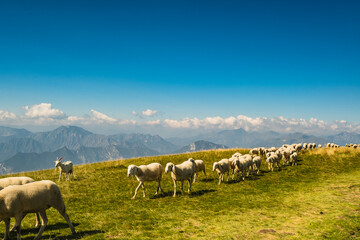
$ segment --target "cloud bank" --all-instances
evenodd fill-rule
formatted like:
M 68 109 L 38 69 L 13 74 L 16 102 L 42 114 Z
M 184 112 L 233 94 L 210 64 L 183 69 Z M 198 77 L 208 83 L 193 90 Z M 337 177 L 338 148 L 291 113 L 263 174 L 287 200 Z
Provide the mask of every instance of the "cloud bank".
M 80 116 L 68 116 L 62 111 L 53 107 L 51 103 L 42 103 L 35 105 L 22 107 L 26 111 L 21 116 L 14 113 L 0 109 L 0 125 L 5 126 L 19 127 L 32 126 L 48 126 L 73 125 L 103 129 L 107 128 L 116 131 L 146 131 L 159 134 L 166 132 L 170 132 L 192 131 L 193 133 L 211 130 L 226 130 L 243 128 L 247 131 L 268 131 L 270 130 L 283 133 L 299 132 L 317 135 L 328 135 L 345 131 L 350 132 L 360 133 L 360 124 L 355 122 L 348 122 L 344 120 L 340 120 L 329 122 L 313 118 L 307 119 L 285 118 L 281 116 L 273 118 L 259 117 L 254 118 L 242 115 L 223 117 L 218 116 L 208 117 L 202 119 L 196 118 L 170 119 L 166 118 L 162 119 L 154 119 L 150 121 L 143 118 L 137 120 L 131 119 L 117 119 L 99 111 L 91 109 L 88 115 Z M 153 117 L 157 115 L 158 111 L 149 109 L 146 109 L 139 114 L 133 110 L 131 114 L 135 116 Z

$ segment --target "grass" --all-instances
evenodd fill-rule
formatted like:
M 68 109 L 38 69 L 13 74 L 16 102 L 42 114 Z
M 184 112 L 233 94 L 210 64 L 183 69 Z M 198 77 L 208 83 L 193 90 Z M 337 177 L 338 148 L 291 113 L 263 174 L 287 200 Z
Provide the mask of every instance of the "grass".
M 78 234 L 72 235 L 64 219 L 53 209 L 47 210 L 49 221 L 42 239 L 181 239 L 189 238 L 198 239 L 360 239 L 360 150 L 346 148 L 328 149 L 323 148 L 300 153 L 300 165 L 292 167 L 282 167 L 280 171 L 268 172 L 267 166 L 263 160 L 260 175 L 251 177 L 241 182 L 228 181 L 217 186 L 218 178 L 211 170 L 213 162 L 231 156 L 236 150 L 244 153 L 249 150 L 239 149 L 208 151 L 185 154 L 112 161 L 76 166 L 74 170 L 75 178 L 73 182 L 63 182 L 58 183 L 62 192 L 69 215 Z M 207 166 L 207 178 L 201 172 L 191 194 L 181 195 L 179 191 L 176 198 L 172 197 L 173 185 L 169 174 L 163 176 L 162 186 L 165 193 L 155 197 L 156 182 L 145 183 L 147 196 L 143 199 L 141 189 L 136 200 L 130 200 L 138 183 L 134 178 L 126 178 L 127 165 L 132 164 L 138 165 L 158 162 L 165 166 L 167 162 L 180 163 L 190 157 L 204 160 Z M 38 231 L 33 226 L 35 222 L 34 215 L 30 214 L 23 219 L 22 229 L 23 239 L 32 239 Z M 53 169 L 26 173 L 26 175 L 37 180 L 48 179 L 57 182 L 58 172 Z M 183 188 L 187 190 L 187 182 Z M 0 227 L 4 230 L 4 222 Z M 14 239 L 16 234 L 12 233 Z

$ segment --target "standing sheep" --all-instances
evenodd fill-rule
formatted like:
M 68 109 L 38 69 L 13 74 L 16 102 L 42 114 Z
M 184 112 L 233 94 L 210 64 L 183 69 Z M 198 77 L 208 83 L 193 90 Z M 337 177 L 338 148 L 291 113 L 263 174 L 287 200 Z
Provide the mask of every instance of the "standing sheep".
M 194 160 L 193 158 L 189 158 L 188 161 L 192 160 L 191 159 L 195 161 L 195 171 L 194 178 L 193 182 L 195 183 L 196 181 L 198 172 L 199 172 L 203 171 L 206 178 L 206 174 L 205 165 L 204 161 L 200 160 Z
M 143 197 L 145 197 L 146 196 L 144 182 L 147 181 L 156 181 L 158 182 L 158 186 L 155 194 L 158 194 L 159 189 L 160 189 L 162 193 L 163 191 L 160 185 L 163 169 L 162 165 L 158 163 L 152 163 L 148 165 L 143 165 L 137 166 L 133 165 L 129 165 L 128 168 L 127 176 L 129 177 L 131 176 L 135 176 L 138 181 L 140 182 L 138 186 L 135 191 L 135 193 L 132 199 L 135 199 L 138 191 L 141 186 L 143 189 Z
M 61 162 L 61 160 L 63 157 L 59 158 L 58 157 L 56 161 L 55 162 L 55 168 L 59 167 L 60 169 L 59 181 L 61 180 L 62 172 L 65 172 L 66 174 L 66 179 L 68 182 L 70 173 L 71 175 L 71 180 L 73 180 L 73 163 L 71 161 Z
M 255 173 L 259 174 L 260 172 L 261 163 L 261 159 L 258 155 L 257 157 L 254 157 L 253 160 L 253 168 L 256 169 L 257 172 Z
M 5 235 L 4 239 L 9 239 L 9 232 L 10 218 L 14 217 L 16 220 L 15 228 L 17 229 L 17 235 L 18 239 L 21 239 L 21 221 L 27 213 L 40 213 L 42 220 L 42 224 L 37 236 L 35 238 L 36 240 L 40 239 L 48 221 L 46 213 L 46 209 L 53 207 L 65 218 L 73 234 L 76 233 L 74 228 L 66 212 L 66 208 L 59 188 L 54 182 L 47 180 L 34 182 L 23 185 L 16 185 L 10 186 L 0 191 L 0 219 L 5 221 Z
M 219 186 L 224 179 L 224 176 L 227 171 L 228 175 L 227 181 L 229 181 L 229 177 L 230 165 L 229 159 L 223 159 L 218 162 L 215 162 L 213 165 L 213 171 L 216 171 L 218 173 L 219 177 L 219 184 L 218 182 Z
M 188 191 L 189 194 L 191 191 L 191 187 L 193 180 L 195 172 L 195 161 L 192 159 L 188 160 L 190 161 L 186 161 L 180 164 L 176 165 L 172 163 L 167 163 L 165 169 L 165 173 L 171 172 L 171 176 L 173 180 L 174 186 L 174 192 L 173 197 L 176 197 L 176 181 L 181 181 L 181 192 L 183 195 L 183 185 L 185 180 L 188 180 L 189 184 Z

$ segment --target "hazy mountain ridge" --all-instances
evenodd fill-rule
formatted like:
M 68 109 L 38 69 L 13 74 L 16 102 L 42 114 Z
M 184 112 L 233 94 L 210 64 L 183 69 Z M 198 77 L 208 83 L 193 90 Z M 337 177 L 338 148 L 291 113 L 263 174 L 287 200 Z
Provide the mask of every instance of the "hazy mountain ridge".
M 118 134 L 109 136 L 92 133 L 82 128 L 74 126 L 62 126 L 52 131 L 36 133 L 32 133 L 24 129 L 17 129 L 5 127 L 0 127 L 0 156 L 1 166 L 16 172 L 52 168 L 55 158 L 63 155 L 65 160 L 70 160 L 77 164 L 97 162 L 113 159 L 130 158 L 135 157 L 187 152 L 221 148 L 249 148 L 261 146 L 266 147 L 279 147 L 285 143 L 294 143 L 313 142 L 324 145 L 328 142 L 333 142 L 342 145 L 346 143 L 360 143 L 360 134 L 343 132 L 333 136 L 328 136 L 318 137 L 311 135 L 300 133 L 281 134 L 273 131 L 261 132 L 248 132 L 243 129 L 227 130 L 209 133 L 187 138 L 174 138 L 164 139 L 158 135 L 142 134 Z

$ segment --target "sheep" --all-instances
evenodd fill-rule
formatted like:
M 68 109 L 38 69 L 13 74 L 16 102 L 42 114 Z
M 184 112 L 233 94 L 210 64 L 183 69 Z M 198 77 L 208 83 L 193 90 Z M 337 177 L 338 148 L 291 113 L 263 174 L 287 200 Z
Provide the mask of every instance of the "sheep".
M 138 191 L 141 186 L 143 190 L 143 197 L 145 197 L 146 196 L 144 183 L 146 181 L 156 181 L 158 182 L 158 186 L 155 195 L 157 195 L 160 188 L 161 192 L 163 192 L 163 191 L 160 184 L 162 177 L 163 168 L 161 164 L 157 163 L 150 163 L 152 164 L 136 166 L 132 164 L 128 166 L 127 176 L 129 177 L 131 176 L 135 176 L 138 181 L 140 182 L 138 186 L 135 191 L 135 193 L 132 199 L 135 199 Z
M 56 161 L 55 162 L 55 168 L 59 167 L 60 169 L 59 181 L 61 180 L 62 172 L 65 172 L 66 174 L 66 179 L 68 182 L 70 173 L 71 175 L 71 180 L 73 180 L 73 163 L 71 161 L 61 162 L 61 160 L 63 157 L 59 158 L 58 157 Z
M 254 148 L 250 150 L 249 153 L 249 154 L 254 155 L 260 155 L 261 153 L 260 148 Z
M 303 145 L 301 144 L 297 144 L 295 147 L 296 152 L 297 151 L 301 151 L 303 147 Z
M 197 177 L 197 173 L 203 171 L 206 178 L 206 175 L 205 164 L 203 160 L 194 160 L 193 158 L 189 158 L 188 161 L 192 160 L 191 159 L 195 161 L 195 170 L 193 184 L 196 181 Z
M 59 188 L 54 182 L 47 180 L 34 182 L 23 185 L 14 185 L 7 187 L 0 191 L 0 219 L 5 221 L 5 235 L 4 239 L 9 239 L 9 232 L 10 218 L 13 217 L 16 219 L 15 228 L 17 231 L 17 235 L 18 239 L 21 239 L 21 222 L 27 213 L 40 213 L 42 220 L 41 227 L 37 235 L 34 239 L 40 239 L 41 236 L 46 226 L 48 221 L 46 213 L 46 209 L 53 207 L 62 215 L 67 222 L 73 234 L 76 233 L 74 228 L 66 212 L 66 208 Z
M 248 166 L 246 170 L 247 174 L 248 177 L 251 172 L 252 175 L 253 171 L 253 156 L 252 156 L 249 154 L 244 154 L 246 155 L 241 156 L 245 159 L 243 160 L 248 162 L 247 166 Z
M 298 155 L 295 151 L 294 154 L 293 152 L 290 156 L 290 159 L 291 165 L 297 165 Z
M 8 178 L 4 178 L 0 179 L 0 190 L 1 190 L 9 186 L 14 185 L 22 185 L 35 181 L 31 178 L 27 177 L 6 177 Z
M 253 161 L 253 169 L 254 167 L 257 171 L 257 174 L 259 174 L 261 165 L 261 158 L 258 156 L 257 156 L 252 159 Z
M 173 197 L 176 197 L 176 181 L 181 181 L 181 192 L 183 195 L 183 185 L 185 180 L 188 180 L 189 184 L 188 191 L 189 194 L 191 192 L 191 188 L 195 172 L 195 161 L 192 159 L 188 160 L 190 161 L 186 161 L 180 164 L 176 165 L 172 163 L 167 163 L 165 169 L 165 173 L 171 172 L 171 176 L 173 180 L 174 186 L 174 192 Z
M 274 167 L 274 164 L 276 164 L 277 168 L 280 169 L 279 163 L 281 158 L 276 154 L 274 153 L 266 159 L 266 162 L 268 162 L 268 166 L 269 170 L 273 171 Z
M 243 180 L 244 182 L 245 178 L 245 171 L 248 170 L 249 166 L 249 162 L 242 156 L 241 157 L 235 160 L 234 162 L 235 168 L 234 173 L 238 174 L 237 175 L 237 180 L 236 178 L 237 182 L 239 177 L 239 172 L 241 172 L 241 177 Z
M 28 183 L 35 182 L 35 180 L 29 177 L 6 177 L 8 178 L 4 178 L 0 179 L 0 190 L 12 185 L 23 185 Z M 36 214 L 36 222 L 35 227 L 37 227 L 39 226 L 40 218 L 39 214 L 37 212 Z M 15 225 L 11 230 L 11 231 L 15 230 Z
M 306 143 L 303 144 L 303 149 L 306 150 L 308 148 L 308 144 Z
M 322 148 L 322 145 L 320 144 L 319 143 L 318 148 Z
M 230 165 L 229 159 L 223 159 L 218 162 L 215 162 L 213 165 L 213 171 L 216 171 L 218 173 L 219 177 L 219 184 L 218 182 L 219 186 L 224 179 L 224 176 L 227 171 L 228 175 L 227 181 L 229 181 L 229 177 Z

